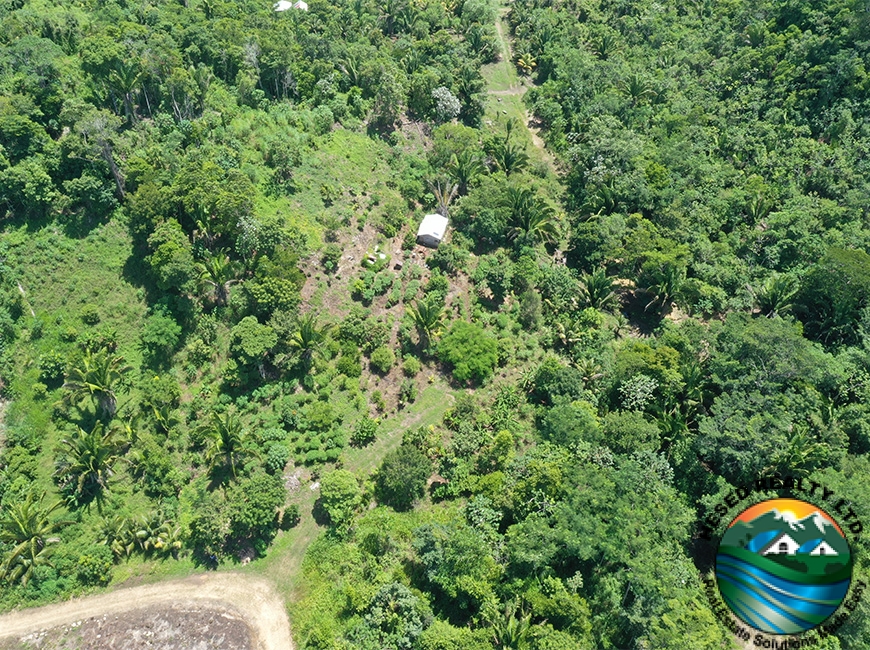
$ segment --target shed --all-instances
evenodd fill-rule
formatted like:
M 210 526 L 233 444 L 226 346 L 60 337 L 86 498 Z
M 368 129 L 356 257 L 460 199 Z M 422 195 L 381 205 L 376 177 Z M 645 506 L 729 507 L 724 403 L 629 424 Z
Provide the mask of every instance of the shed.
M 446 232 L 448 224 L 448 219 L 440 214 L 430 214 L 425 216 L 419 227 L 417 235 L 417 243 L 432 248 L 436 248 L 442 240 Z

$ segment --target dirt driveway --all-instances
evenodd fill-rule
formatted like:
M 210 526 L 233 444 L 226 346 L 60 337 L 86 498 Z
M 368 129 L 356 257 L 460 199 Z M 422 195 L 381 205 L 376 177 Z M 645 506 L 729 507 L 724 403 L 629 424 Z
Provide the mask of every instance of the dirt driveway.
M 218 609 L 229 607 L 241 614 L 250 628 L 255 650 L 294 650 L 289 624 L 284 603 L 271 584 L 263 579 L 236 573 L 210 573 L 179 580 L 123 589 L 99 595 L 81 598 L 58 604 L 0 615 L 0 638 L 19 637 L 38 631 L 65 625 L 93 617 L 127 612 L 144 608 L 174 605 L 184 602 L 204 607 L 213 606 Z

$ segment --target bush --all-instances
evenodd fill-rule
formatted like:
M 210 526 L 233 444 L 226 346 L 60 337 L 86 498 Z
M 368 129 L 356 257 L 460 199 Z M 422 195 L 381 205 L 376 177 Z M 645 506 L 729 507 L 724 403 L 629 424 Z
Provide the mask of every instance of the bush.
M 465 270 L 469 256 L 468 252 L 456 246 L 446 243 L 441 243 L 434 253 L 427 259 L 426 264 L 431 269 L 437 268 L 446 273 L 454 275 L 461 270 Z
M 496 339 L 486 333 L 480 326 L 463 321 L 457 321 L 439 343 L 437 349 L 438 357 L 444 362 L 452 366 L 454 379 L 460 382 L 472 381 L 481 383 L 490 377 L 498 361 L 498 344 Z
M 323 255 L 321 261 L 326 272 L 333 273 L 337 270 L 342 254 L 342 249 L 340 245 L 336 243 L 330 243 L 325 246 Z
M 360 447 L 365 446 L 373 442 L 376 438 L 379 422 L 380 421 L 364 416 L 357 425 L 351 437 L 351 443 L 355 446 Z
M 387 374 L 395 362 L 395 355 L 392 349 L 385 346 L 381 346 L 372 352 L 370 359 L 372 365 L 376 371 L 382 374 Z
M 39 381 L 49 384 L 54 382 L 62 378 L 66 367 L 66 359 L 62 354 L 53 350 L 40 357 L 39 364 Z
M 114 556 L 107 545 L 93 545 L 86 548 L 79 558 L 77 565 L 77 577 L 84 585 L 105 586 L 111 581 Z
M 402 367 L 405 376 L 411 378 L 417 375 L 422 369 L 422 365 L 418 359 L 412 356 L 408 356 L 404 361 Z
M 362 367 L 360 361 L 360 355 L 358 349 L 356 354 L 347 354 L 343 353 L 336 362 L 336 370 L 338 373 L 346 375 L 347 377 L 356 378 L 360 377 L 362 373 Z
M 277 473 L 282 471 L 288 460 L 290 455 L 289 450 L 285 444 L 278 442 L 274 442 L 269 445 L 266 456 L 265 465 L 266 469 L 271 473 Z
M 401 385 L 398 398 L 399 398 L 400 405 L 411 403 L 416 401 L 418 393 L 416 382 L 412 379 L 405 379 Z
M 301 515 L 299 506 L 295 504 L 291 504 L 285 508 L 284 512 L 281 519 L 280 528 L 285 531 L 295 527 L 299 522 L 301 518 Z
M 89 304 L 83 307 L 80 313 L 80 319 L 86 324 L 91 325 L 95 325 L 99 323 L 101 319 L 98 308 L 95 305 Z
M 33 392 L 33 396 L 35 400 L 42 400 L 48 397 L 48 388 L 46 384 L 39 382 L 35 382 L 31 387 Z
M 181 327 L 167 310 L 164 308 L 155 310 L 146 320 L 140 336 L 141 345 L 149 362 L 156 363 L 166 363 L 177 347 L 182 331 Z

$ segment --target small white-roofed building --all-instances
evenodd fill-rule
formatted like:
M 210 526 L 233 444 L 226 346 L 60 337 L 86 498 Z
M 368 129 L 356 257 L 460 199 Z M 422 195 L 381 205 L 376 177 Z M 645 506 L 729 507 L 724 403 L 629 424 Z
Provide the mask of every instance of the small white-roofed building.
M 445 236 L 448 224 L 448 218 L 439 214 L 430 214 L 425 216 L 419 227 L 417 235 L 417 243 L 432 248 L 436 248 Z

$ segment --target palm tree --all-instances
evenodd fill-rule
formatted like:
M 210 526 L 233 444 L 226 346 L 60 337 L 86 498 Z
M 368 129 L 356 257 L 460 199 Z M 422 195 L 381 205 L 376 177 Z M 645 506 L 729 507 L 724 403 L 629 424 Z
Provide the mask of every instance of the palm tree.
M 155 554 L 176 556 L 181 547 L 180 534 L 180 529 L 170 521 L 163 518 L 161 512 L 156 512 L 149 515 L 142 515 L 131 522 L 131 532 L 140 551 L 147 556 Z
M 584 388 L 589 389 L 593 383 L 604 377 L 601 366 L 592 358 L 584 357 L 577 360 L 574 364 L 581 374 Z
M 64 451 L 57 464 L 55 475 L 58 479 L 62 490 L 68 493 L 70 501 L 75 505 L 89 502 L 95 496 L 99 501 L 103 490 L 108 489 L 108 480 L 113 474 L 113 466 L 120 453 L 120 445 L 115 431 L 106 427 L 101 423 L 97 423 L 89 433 L 79 427 L 69 436 L 61 440 Z
M 825 445 L 814 440 L 805 426 L 795 425 L 792 434 L 786 444 L 778 449 L 774 454 L 770 465 L 762 471 L 762 476 L 783 475 L 787 472 L 789 476 L 805 477 L 811 472 L 813 468 L 819 466 L 827 457 L 827 449 Z
M 525 146 L 511 141 L 513 130 L 518 123 L 517 120 L 512 119 L 507 122 L 506 126 L 505 137 L 501 140 L 497 141 L 490 146 L 489 151 L 493 161 L 499 169 L 505 172 L 507 176 L 514 172 L 521 171 L 527 167 L 530 159 L 525 150 Z
M 131 519 L 120 515 L 116 515 L 111 518 L 104 518 L 102 524 L 99 535 L 99 543 L 109 547 L 116 559 L 129 558 L 137 548 L 137 539 L 134 531 L 135 525 Z
M 207 256 L 204 261 L 197 264 L 201 284 L 207 291 L 209 296 L 217 306 L 225 306 L 229 299 L 230 286 L 238 282 L 239 270 L 236 264 L 230 259 L 225 250 L 220 250 Z
M 448 210 L 450 204 L 456 196 L 458 191 L 458 184 L 445 180 L 429 181 L 429 186 L 435 198 L 437 205 L 437 213 L 445 217 L 449 217 Z
M 424 301 L 416 300 L 414 306 L 406 306 L 406 312 L 413 322 L 418 334 L 421 347 L 425 350 L 429 348 L 433 338 L 439 334 L 444 316 L 444 306 L 437 296 L 429 295 Z
M 529 642 L 531 630 L 531 614 L 524 611 L 515 600 L 505 604 L 503 613 L 491 612 L 488 617 L 495 647 L 501 650 L 526 650 L 529 646 Z
M 538 241 L 536 240 L 551 241 L 555 237 L 554 210 L 535 195 L 531 189 L 523 188 L 509 187 L 507 196 L 510 213 L 509 221 L 510 229 L 508 233 L 509 239 L 513 240 L 521 236 L 523 240 Z
M 123 357 L 110 354 L 107 350 L 103 349 L 96 352 L 88 351 L 79 365 L 70 369 L 63 387 L 69 391 L 65 398 L 79 401 L 86 396 L 91 397 L 100 415 L 107 419 L 114 417 L 117 409 L 117 396 L 116 391 L 130 367 L 126 365 Z
M 8 507 L 8 511 L 0 520 L 0 542 L 12 545 L 0 564 L 0 580 L 11 582 L 21 581 L 25 586 L 32 576 L 35 567 L 49 564 L 48 546 L 61 541 L 56 537 L 51 536 L 62 526 L 72 522 L 50 519 L 50 515 L 61 506 L 62 502 L 58 501 L 47 507 L 43 507 L 44 493 L 36 501 L 31 491 L 24 501 Z
M 764 197 L 763 192 L 756 192 L 748 201 L 746 207 L 747 214 L 751 219 L 753 223 L 759 223 L 769 215 L 774 206 L 774 202 Z
M 229 411 L 223 414 L 213 412 L 202 427 L 202 431 L 205 441 L 205 457 L 206 463 L 212 471 L 221 467 L 229 469 L 233 477 L 237 476 L 238 467 L 246 455 L 253 454 L 251 450 L 245 448 L 247 440 L 247 434 L 237 414 Z
M 468 191 L 468 187 L 479 177 L 484 173 L 485 169 L 482 158 L 472 150 L 468 149 L 464 149 L 458 153 L 453 155 L 447 170 L 453 180 L 455 180 L 458 186 L 458 191 L 460 195 L 465 195 Z
M 347 78 L 348 82 L 351 87 L 356 86 L 361 88 L 363 83 L 362 78 L 360 61 L 358 59 L 354 54 L 348 53 L 344 60 L 337 66 Z
M 289 340 L 289 345 L 297 354 L 304 367 L 309 368 L 314 358 L 321 350 L 331 329 L 331 325 L 318 326 L 316 317 L 310 313 L 299 318 L 296 330 Z
M 645 307 L 645 310 L 658 302 L 663 310 L 673 299 L 674 296 L 681 286 L 684 279 L 684 269 L 680 268 L 673 264 L 666 264 L 659 270 L 661 271 L 658 281 L 646 288 L 644 291 L 653 297 Z
M 116 92 L 121 96 L 124 106 L 125 114 L 129 123 L 139 119 L 135 112 L 134 98 L 137 89 L 141 84 L 143 73 L 137 62 L 133 61 L 120 61 L 114 69 L 110 71 L 107 79 L 111 90 Z
M 609 31 L 605 31 L 598 36 L 591 44 L 591 48 L 598 58 L 605 60 L 621 48 L 615 32 Z
M 647 99 L 654 98 L 657 94 L 652 85 L 641 75 L 637 73 L 632 73 L 621 85 L 623 91 L 631 98 L 633 106 Z
M 788 275 L 775 275 L 767 279 L 757 291 L 750 286 L 748 288 L 754 299 L 756 305 L 764 316 L 771 318 L 779 315 L 788 313 L 792 308 L 798 289 L 795 279 Z
M 507 141 L 502 141 L 494 144 L 491 151 L 492 158 L 498 168 L 502 170 L 509 177 L 511 173 L 521 171 L 527 167 L 529 162 L 529 157 L 525 151 L 525 146 L 520 144 Z
M 517 66 L 527 75 L 531 74 L 537 65 L 535 56 L 529 52 L 528 52 L 518 57 L 517 62 Z
M 580 287 L 581 303 L 585 306 L 591 307 L 598 310 L 605 311 L 612 309 L 619 302 L 614 291 L 614 283 L 612 279 L 607 276 L 604 268 L 598 268 L 590 274 L 584 274 L 581 279 Z

